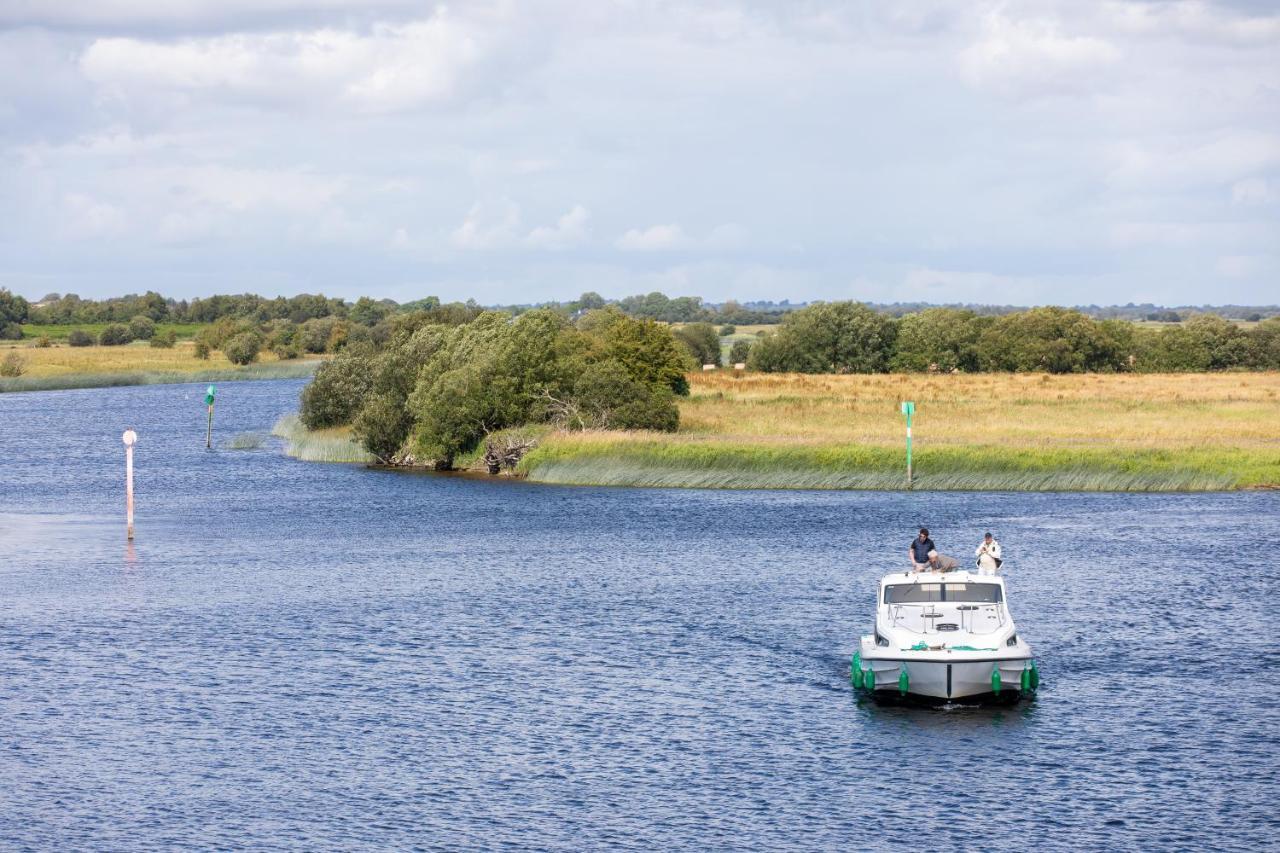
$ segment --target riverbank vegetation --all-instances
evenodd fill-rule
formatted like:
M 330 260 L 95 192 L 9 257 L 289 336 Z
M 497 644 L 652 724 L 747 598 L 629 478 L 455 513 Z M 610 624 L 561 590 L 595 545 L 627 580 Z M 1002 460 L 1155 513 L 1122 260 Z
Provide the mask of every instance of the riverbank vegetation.
M 552 483 L 740 488 L 905 488 L 904 423 L 898 411 L 900 400 L 915 400 L 915 487 L 922 489 L 1073 490 L 1203 490 L 1280 486 L 1280 435 L 1274 426 L 1280 411 L 1280 373 L 1248 373 L 1201 375 L 918 375 L 820 376 L 788 374 L 721 374 L 693 376 L 690 396 L 681 402 L 681 430 L 675 435 L 594 432 L 550 435 L 521 462 L 521 471 L 533 480 Z
M 270 353 L 264 353 L 258 363 L 238 366 L 220 359 L 215 362 L 194 357 L 194 342 L 186 341 L 170 347 L 156 347 L 138 343 L 125 346 L 48 347 L 0 346 L 0 365 L 14 365 L 0 372 L 0 392 L 59 390 L 81 388 L 255 379 L 298 378 L 308 376 L 316 369 L 319 359 L 300 359 L 283 361 Z
M 567 431 L 591 429 L 638 429 L 673 432 L 679 424 L 675 396 L 687 393 L 692 360 L 677 342 L 668 325 L 630 318 L 614 308 L 585 313 L 576 323 L 553 311 L 531 311 L 514 318 L 503 312 L 485 312 L 461 323 L 421 312 L 399 322 L 386 346 L 351 344 L 321 368 L 302 395 L 301 422 L 311 431 L 348 426 L 364 448 L 385 464 L 428 464 L 439 469 L 452 469 L 458 457 L 474 452 L 485 438 L 505 429 L 533 424 L 552 424 Z

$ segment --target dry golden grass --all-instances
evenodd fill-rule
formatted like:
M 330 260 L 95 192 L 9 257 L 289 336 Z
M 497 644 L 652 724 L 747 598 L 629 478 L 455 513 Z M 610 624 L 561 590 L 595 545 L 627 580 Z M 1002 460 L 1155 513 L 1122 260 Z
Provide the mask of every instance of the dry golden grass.
M 681 403 L 681 428 L 677 434 L 626 432 L 553 433 L 521 463 L 532 479 L 557 483 L 742 488 L 901 488 L 905 485 L 903 400 L 915 400 L 916 489 L 1077 490 L 1199 490 L 1280 486 L 1280 373 L 1180 375 L 869 375 L 828 376 L 749 374 L 739 377 L 723 371 L 691 376 L 692 394 Z
M 692 376 L 692 395 L 681 404 L 681 435 L 747 441 L 752 443 L 902 445 L 905 425 L 898 406 L 903 399 L 917 402 L 914 433 L 916 447 L 1012 444 L 1025 447 L 1118 446 L 1165 449 L 1211 445 L 1247 448 L 1280 447 L 1280 373 L 1242 373 L 1151 375 L 1038 375 L 1034 374 L 926 375 L 840 375 L 746 374 L 738 378 L 728 371 Z
M 11 348 L 17 350 L 26 363 L 24 376 L 33 379 L 74 374 L 108 374 L 144 371 L 185 372 L 199 372 L 214 368 L 234 368 L 221 353 L 215 351 L 207 361 L 194 357 L 194 342 L 182 341 L 170 349 L 154 348 L 144 343 L 115 346 L 70 347 L 65 345 L 43 348 L 31 346 L 29 342 L 0 348 L 1 355 Z M 260 362 L 267 363 L 278 360 L 272 353 L 265 351 L 260 356 Z

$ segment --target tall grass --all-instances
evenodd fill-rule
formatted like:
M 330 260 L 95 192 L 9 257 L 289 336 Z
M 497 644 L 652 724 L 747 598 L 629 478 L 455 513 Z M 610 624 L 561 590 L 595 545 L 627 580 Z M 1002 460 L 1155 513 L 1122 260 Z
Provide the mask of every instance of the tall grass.
M 523 460 L 521 470 L 533 481 L 561 484 L 720 488 L 906 489 L 904 451 L 880 447 L 796 447 L 677 441 L 650 435 L 558 434 L 547 439 Z M 1249 454 L 1206 451 L 1193 455 L 1163 451 L 1117 452 L 1101 449 L 1048 451 L 1041 449 L 989 447 L 933 448 L 916 456 L 913 488 L 925 490 L 1127 491 L 1194 491 L 1232 489 L 1258 473 L 1257 464 L 1268 465 L 1262 475 L 1280 483 L 1280 462 L 1273 457 L 1269 462 Z
M 375 461 L 373 456 L 363 449 L 351 436 L 349 431 L 343 428 L 315 431 L 307 430 L 297 414 L 289 414 L 280 418 L 273 427 L 272 434 L 284 439 L 286 443 L 285 453 L 304 461 L 346 463 L 369 463 Z
M 238 434 L 226 441 L 223 446 L 228 449 L 238 450 L 251 449 L 257 449 L 263 447 L 267 437 L 259 433 L 250 432 Z
M 678 434 L 618 433 L 551 434 L 525 460 L 521 468 L 531 479 L 547 483 L 735 488 L 897 489 L 905 487 L 904 422 L 897 409 L 901 400 L 916 400 L 914 489 L 1191 491 L 1280 486 L 1280 373 L 1185 375 L 893 375 L 812 376 L 720 373 L 694 375 L 691 396 L 681 403 L 681 428 Z
M 320 360 L 270 362 L 239 367 L 231 365 L 190 370 L 148 370 L 96 373 L 68 373 L 0 379 L 0 393 L 181 383 L 302 378 L 309 376 L 314 372 Z

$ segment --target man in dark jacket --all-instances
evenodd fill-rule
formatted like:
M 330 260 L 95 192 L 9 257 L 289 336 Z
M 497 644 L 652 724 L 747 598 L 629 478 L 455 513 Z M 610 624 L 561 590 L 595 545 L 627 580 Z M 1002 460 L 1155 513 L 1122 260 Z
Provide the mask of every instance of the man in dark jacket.
M 913 539 L 909 547 L 909 558 L 915 571 L 929 571 L 930 552 L 936 550 L 935 545 L 929 537 L 929 529 L 921 527 L 917 538 Z

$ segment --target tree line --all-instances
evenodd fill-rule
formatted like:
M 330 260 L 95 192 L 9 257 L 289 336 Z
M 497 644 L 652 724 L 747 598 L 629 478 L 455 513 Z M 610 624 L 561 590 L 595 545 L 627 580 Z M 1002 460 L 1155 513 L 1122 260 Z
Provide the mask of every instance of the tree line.
M 895 319 L 859 302 L 838 302 L 813 305 L 788 314 L 775 333 L 762 336 L 748 348 L 746 362 L 751 369 L 770 372 L 834 373 L 869 373 L 895 371 L 974 372 L 1192 372 L 1235 369 L 1280 369 L 1280 317 L 1269 318 L 1247 329 L 1216 315 L 1198 314 L 1182 324 L 1148 329 L 1126 320 L 1096 319 L 1078 310 L 1054 307 L 1038 308 L 994 316 L 953 308 L 931 308 Z
M 434 296 L 398 305 L 394 300 L 362 297 L 352 302 L 319 294 L 269 298 L 251 294 L 222 294 L 188 300 L 171 299 L 153 291 L 98 300 L 51 293 L 34 303 L 0 288 L 0 338 L 21 336 L 17 326 L 25 323 L 53 325 L 96 325 L 128 322 L 141 315 L 156 323 L 212 323 L 228 317 L 264 324 L 284 320 L 300 325 L 314 319 L 333 317 L 370 328 L 394 315 L 439 308 L 443 302 Z M 630 316 L 678 324 L 705 323 L 716 325 L 771 325 L 808 306 L 787 301 L 741 303 L 732 299 L 716 305 L 696 296 L 669 297 L 657 291 L 609 301 L 594 291 L 585 293 L 573 301 L 493 307 L 516 315 L 539 307 L 572 317 L 611 305 Z M 1172 309 L 1148 304 L 1120 306 L 1082 306 L 1075 309 L 1095 319 L 1120 319 L 1175 323 L 1203 314 L 1257 321 L 1280 313 L 1277 307 L 1228 306 Z M 992 317 L 1018 313 L 1025 309 L 1006 305 L 934 305 L 910 302 L 869 305 L 875 312 L 899 318 L 940 306 Z M 474 300 L 450 304 L 478 312 L 481 307 Z

